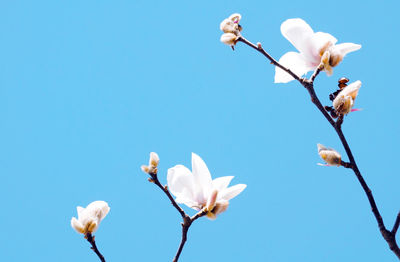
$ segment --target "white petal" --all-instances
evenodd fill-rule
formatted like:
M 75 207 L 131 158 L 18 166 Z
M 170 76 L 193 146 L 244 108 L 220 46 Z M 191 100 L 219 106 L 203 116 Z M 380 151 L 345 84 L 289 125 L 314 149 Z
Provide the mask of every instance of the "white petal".
M 83 225 L 74 217 L 71 220 L 71 227 L 77 231 L 79 233 L 83 233 L 84 231 Z
M 295 19 L 289 19 L 282 23 L 281 28 L 281 32 L 284 37 L 298 50 L 301 52 L 303 52 L 308 49 L 308 44 L 309 46 L 310 39 L 314 33 L 312 29 L 304 20 L 297 18 Z
M 83 214 L 85 209 L 83 207 L 79 206 L 77 208 L 78 217 L 78 221 L 82 216 L 82 214 Z
M 169 169 L 168 168 L 167 179 L 168 187 L 172 194 L 179 198 L 187 198 L 194 201 L 195 190 L 194 189 L 194 183 L 193 176 L 189 169 L 182 165 L 178 165 L 174 167 Z
M 307 73 L 308 71 L 312 70 L 307 64 L 307 63 L 303 55 L 299 53 L 293 52 L 289 52 L 285 54 L 280 58 L 279 63 L 288 68 L 293 72 L 300 77 Z M 288 73 L 277 67 L 275 67 L 275 83 L 286 83 L 291 81 L 295 79 L 294 78 L 288 74 Z
M 332 46 L 338 41 L 335 37 L 328 33 L 320 32 L 316 32 L 318 33 L 313 34 L 310 40 L 310 41 L 309 45 L 305 47 L 304 53 L 307 58 L 314 66 L 318 66 L 320 62 L 323 52 L 321 53 L 322 49 Z
M 232 176 L 223 176 L 225 177 L 220 177 L 213 180 L 212 183 L 215 190 L 221 191 L 227 188 L 229 184 L 234 177 Z
M 359 50 L 361 47 L 361 45 L 352 43 L 343 43 L 335 46 L 336 49 L 344 56 L 348 53 Z
M 205 163 L 197 154 L 193 153 L 192 154 L 192 173 L 194 178 L 195 188 L 200 188 L 202 191 L 203 195 L 203 199 L 200 200 L 203 202 L 207 201 L 207 197 L 210 192 L 211 194 L 212 186 L 212 180 L 211 175 Z
M 247 186 L 248 185 L 242 184 L 237 184 L 237 185 L 230 187 L 223 191 L 218 195 L 218 198 L 221 199 L 228 201 L 236 196 L 242 192 Z

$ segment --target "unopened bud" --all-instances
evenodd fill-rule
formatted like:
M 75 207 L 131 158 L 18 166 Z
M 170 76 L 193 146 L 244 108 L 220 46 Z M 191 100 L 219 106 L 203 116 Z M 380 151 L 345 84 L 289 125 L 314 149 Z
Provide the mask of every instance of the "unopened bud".
M 141 168 L 143 172 L 148 173 L 149 173 L 150 170 L 148 166 L 144 165 L 142 165 Z
M 235 45 L 238 38 L 235 34 L 231 33 L 225 33 L 221 36 L 220 41 L 223 43 L 228 45 L 233 46 Z
M 230 15 L 229 19 L 235 23 L 239 23 L 241 19 L 241 15 L 239 13 L 235 13 L 231 15 Z
M 358 80 L 347 86 L 343 88 L 333 101 L 333 106 L 338 113 L 343 115 L 347 114 L 352 111 L 351 110 L 354 104 L 354 100 L 356 99 L 357 95 L 362 83 Z
M 159 157 L 157 153 L 153 152 L 151 152 L 150 155 L 150 159 L 149 164 L 152 168 L 156 168 L 158 165 L 159 161 Z
M 340 166 L 341 160 L 341 156 L 336 150 L 329 148 L 326 147 L 320 144 L 317 144 L 318 150 L 318 152 L 321 158 L 329 165 L 331 165 Z

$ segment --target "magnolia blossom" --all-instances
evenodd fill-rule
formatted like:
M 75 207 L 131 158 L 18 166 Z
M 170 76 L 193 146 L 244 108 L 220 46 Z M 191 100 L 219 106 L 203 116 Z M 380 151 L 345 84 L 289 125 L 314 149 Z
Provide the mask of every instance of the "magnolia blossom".
M 329 148 L 326 147 L 321 144 L 317 144 L 318 150 L 318 152 L 321 158 L 326 162 L 328 166 L 340 166 L 341 164 L 341 156 L 336 150 Z
M 149 160 L 149 164 L 148 166 L 144 165 L 141 166 L 142 171 L 146 173 L 157 174 L 157 167 L 159 163 L 159 157 L 157 153 L 151 151 Z
M 93 233 L 97 230 L 99 225 L 101 221 L 108 213 L 110 209 L 109 205 L 104 201 L 94 201 L 85 208 L 78 206 L 77 208 L 78 216 L 77 220 L 74 216 L 71 220 L 71 226 L 79 233 L 85 234 L 89 233 Z
M 239 38 L 241 29 L 242 29 L 239 24 L 241 18 L 240 14 L 234 13 L 236 14 L 232 14 L 229 18 L 223 20 L 220 25 L 220 30 L 224 32 L 225 33 L 221 36 L 220 41 L 224 43 L 233 47 L 236 43 L 238 38 Z
M 281 28 L 282 35 L 300 52 L 289 52 L 285 54 L 280 58 L 279 63 L 288 68 L 300 77 L 310 71 L 314 71 L 319 66 L 326 71 L 328 75 L 332 75 L 332 68 L 339 64 L 347 53 L 355 51 L 361 48 L 361 45 L 352 43 L 344 43 L 336 45 L 337 39 L 328 33 L 318 32 L 314 33 L 311 27 L 302 19 L 297 18 L 295 19 L 289 19 L 282 23 Z M 275 79 L 275 83 L 286 83 L 294 79 L 284 71 L 277 67 L 276 66 Z
M 182 165 L 178 165 L 168 170 L 167 180 L 168 182 L 168 187 L 172 194 L 176 196 L 176 203 L 182 203 L 193 209 L 198 210 L 206 209 L 208 218 L 215 219 L 218 214 L 223 212 L 229 207 L 229 200 L 233 198 L 243 191 L 247 186 L 244 184 L 238 184 L 229 188 L 228 186 L 234 176 L 228 176 L 217 178 L 212 180 L 211 175 L 204 161 L 196 154 L 192 153 L 192 173 L 189 169 Z
M 360 82 L 359 80 L 347 86 L 341 91 L 340 92 L 333 101 L 333 106 L 337 112 L 337 113 L 345 115 L 352 111 L 352 108 L 354 104 L 354 101 L 358 94 L 358 92 L 361 86 L 361 80 Z

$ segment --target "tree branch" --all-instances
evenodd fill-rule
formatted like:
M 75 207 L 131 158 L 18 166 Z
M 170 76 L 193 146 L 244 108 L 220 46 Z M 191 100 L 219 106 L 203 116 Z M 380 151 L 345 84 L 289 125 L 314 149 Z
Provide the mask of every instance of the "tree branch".
M 180 214 L 182 216 L 183 222 L 181 223 L 182 227 L 182 236 L 181 241 L 176 254 L 173 260 L 173 262 L 178 262 L 180 256 L 184 246 L 187 240 L 187 234 L 190 227 L 194 221 L 203 216 L 207 213 L 204 209 L 200 211 L 193 216 L 191 217 L 185 213 L 183 209 L 178 205 L 169 191 L 167 186 L 163 186 L 160 182 L 158 178 L 157 173 L 149 173 L 150 176 L 149 181 L 153 183 L 159 187 L 167 196 L 171 202 L 171 203 Z
M 175 257 L 174 256 L 173 262 L 178 262 L 178 260 L 185 244 L 187 239 L 187 234 L 190 227 L 193 222 L 197 219 L 205 215 L 207 212 L 203 209 L 192 217 L 187 216 L 186 218 L 185 216 L 183 223 L 181 224 L 182 226 L 182 237 L 181 242 Z
M 322 70 L 322 66 L 317 68 L 309 80 L 300 77 L 295 74 L 289 69 L 283 66 L 273 58 L 262 48 L 260 44 L 255 45 L 243 37 L 239 37 L 238 41 L 242 42 L 256 50 L 262 54 L 274 65 L 280 68 L 289 74 L 295 79 L 304 87 L 306 88 L 310 96 L 312 102 L 320 111 L 335 130 L 343 146 L 350 161 L 350 163 L 345 162 L 341 163 L 344 167 L 352 169 L 365 193 L 367 197 L 373 213 L 377 222 L 380 231 L 382 235 L 395 255 L 400 259 L 400 250 L 396 242 L 395 235 L 400 224 L 400 211 L 393 227 L 392 231 L 387 230 L 385 226 L 382 218 L 375 201 L 372 192 L 366 183 L 358 168 L 351 150 L 343 133 L 341 126 L 343 122 L 343 115 L 340 116 L 336 122 L 333 119 L 325 109 L 317 96 L 314 89 L 314 80 Z
M 99 251 L 97 247 L 95 242 L 95 238 L 91 233 L 87 233 L 86 235 L 85 233 L 85 237 L 87 240 L 92 246 L 91 248 L 97 255 L 102 262 L 105 262 L 105 258 L 104 257 Z

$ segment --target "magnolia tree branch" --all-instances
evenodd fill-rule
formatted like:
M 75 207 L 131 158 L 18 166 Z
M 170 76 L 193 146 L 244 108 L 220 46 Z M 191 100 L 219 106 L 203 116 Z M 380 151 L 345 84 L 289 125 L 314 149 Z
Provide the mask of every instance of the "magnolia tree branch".
M 171 203 L 180 214 L 183 220 L 182 224 L 181 222 L 182 228 L 182 236 L 180 244 L 176 254 L 174 258 L 173 257 L 173 262 L 178 262 L 180 256 L 184 246 L 187 240 L 187 234 L 190 227 L 194 221 L 203 216 L 206 215 L 207 212 L 204 210 L 199 211 L 198 213 L 191 217 L 185 213 L 183 209 L 178 205 L 169 191 L 167 186 L 163 186 L 160 182 L 158 178 L 157 173 L 149 173 L 149 174 L 151 178 L 149 178 L 149 182 L 151 182 L 158 186 L 167 196 L 171 202 Z
M 87 240 L 92 246 L 91 248 L 96 254 L 102 262 L 105 262 L 105 258 L 104 257 L 100 252 L 97 247 L 95 242 L 95 238 L 91 233 L 87 233 L 85 236 L 85 237 Z
M 262 48 L 260 42 L 256 45 L 241 36 L 240 36 L 237 41 L 242 42 L 256 50 L 262 54 L 274 65 L 280 68 L 289 74 L 301 84 L 308 92 L 311 98 L 312 103 L 314 104 L 329 122 L 336 132 L 345 150 L 350 162 L 346 162 L 342 161 L 342 166 L 352 169 L 365 193 L 367 197 L 373 213 L 377 222 L 380 231 L 382 235 L 395 255 L 400 259 L 400 250 L 396 242 L 395 236 L 400 224 L 400 211 L 398 214 L 392 230 L 390 232 L 385 226 L 382 217 L 379 211 L 372 193 L 360 172 L 353 156 L 352 152 L 342 131 L 343 115 L 339 116 L 336 122 L 325 109 L 315 92 L 314 87 L 314 80 L 323 69 L 322 65 L 315 70 L 310 79 L 305 79 L 298 76 L 289 69 L 285 67 L 278 62 Z

